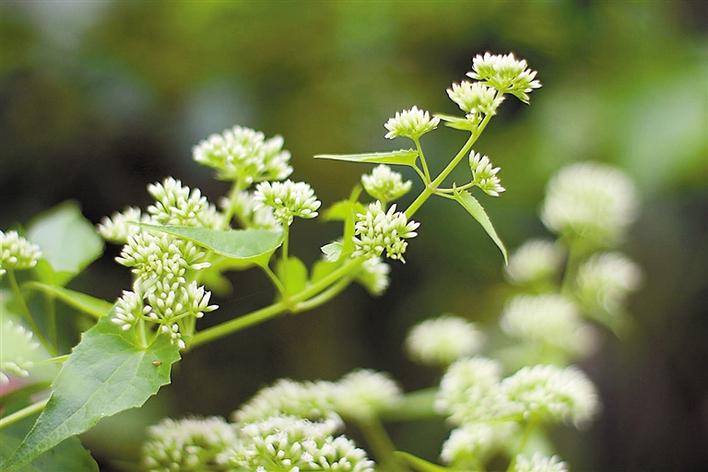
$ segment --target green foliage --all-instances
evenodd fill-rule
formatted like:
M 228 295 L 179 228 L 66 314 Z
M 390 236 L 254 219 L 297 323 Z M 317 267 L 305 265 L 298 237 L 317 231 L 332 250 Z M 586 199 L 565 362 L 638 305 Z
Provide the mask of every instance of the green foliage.
M 178 348 L 165 337 L 160 335 L 147 349 L 141 349 L 107 317 L 103 317 L 96 326 L 84 333 L 82 340 L 70 356 L 52 386 L 52 395 L 46 408 L 14 454 L 2 466 L 5 471 L 20 470 L 37 457 L 68 438 L 86 431 L 103 418 L 127 409 L 140 406 L 162 386 L 169 383 L 171 366 L 180 358 Z
M 497 246 L 503 255 L 505 262 L 508 262 L 508 257 L 506 248 L 493 226 L 493 225 L 482 205 L 467 191 L 461 191 L 457 190 L 453 193 L 454 197 L 473 218 L 480 224 Z
M 41 281 L 49 284 L 62 286 L 66 284 L 86 267 L 100 256 L 103 251 L 103 243 L 96 233 L 91 223 L 84 218 L 78 205 L 74 202 L 66 202 L 41 214 L 30 223 L 27 235 L 30 240 L 41 247 L 42 257 L 35 269 Z
M 396 165 L 404 165 L 414 167 L 419 152 L 414 149 L 401 150 L 386 152 L 379 152 L 356 154 L 324 154 L 316 155 L 315 158 L 320 159 L 324 159 L 364 163 L 370 163 Z
M 100 318 L 110 312 L 113 306 L 110 302 L 79 292 L 58 286 L 45 284 L 40 282 L 28 282 L 23 285 L 24 289 L 35 290 L 53 296 L 70 306 L 79 310 L 96 318 Z
M 282 259 L 278 261 L 276 272 L 283 284 L 286 295 L 291 295 L 299 292 L 307 286 L 308 280 L 308 271 L 306 266 L 299 258 L 290 256 L 286 261 Z
M 409 453 L 402 451 L 395 451 L 395 456 L 403 460 L 416 470 L 420 472 L 463 472 L 437 465 Z

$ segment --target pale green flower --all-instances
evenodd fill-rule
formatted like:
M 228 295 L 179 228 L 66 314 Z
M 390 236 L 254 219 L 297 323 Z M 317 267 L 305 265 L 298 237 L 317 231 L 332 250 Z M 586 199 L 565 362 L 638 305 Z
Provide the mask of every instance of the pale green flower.
M 224 131 L 220 134 L 214 134 L 194 147 L 193 154 L 195 161 L 215 169 L 220 179 L 238 181 L 249 185 L 254 182 L 285 179 L 293 172 L 289 164 L 290 153 L 282 149 L 283 143 L 283 137 L 277 136 L 266 140 L 263 133 L 239 126 Z
M 506 274 L 511 281 L 516 284 L 526 284 L 550 279 L 558 275 L 564 256 L 562 249 L 559 245 L 551 241 L 535 239 L 526 242 L 514 251 L 509 258 L 509 262 L 506 268 Z
M 446 366 L 458 359 L 476 354 L 480 349 L 484 341 L 484 336 L 473 323 L 456 316 L 446 315 L 437 318 L 426 320 L 413 327 L 406 338 L 406 348 L 411 358 L 423 364 Z
M 519 455 L 515 457 L 511 472 L 568 472 L 568 467 L 566 463 L 561 461 L 558 456 L 546 457 L 539 453 L 534 453 L 531 457 L 524 455 Z
M 515 96 L 525 103 L 529 102 L 529 94 L 535 89 L 541 87 L 541 83 L 535 79 L 537 72 L 529 69 L 525 60 L 517 60 L 512 53 L 505 55 L 498 55 L 487 52 L 483 55 L 478 55 L 473 58 L 473 70 L 467 74 L 471 78 L 483 81 L 495 88 L 501 93 L 509 93 Z
M 475 185 L 477 186 L 488 195 L 496 197 L 506 189 L 501 186 L 500 178 L 497 175 L 500 170 L 500 167 L 494 167 L 488 157 L 471 151 L 469 157 L 469 163 Z
M 538 420 L 551 422 L 570 421 L 580 426 L 586 423 L 594 417 L 600 408 L 598 397 L 594 386 L 583 372 L 573 367 L 561 368 L 549 365 L 539 365 L 523 368 L 513 375 L 503 380 L 501 388 L 506 399 L 510 404 L 513 411 L 525 418 L 534 418 Z
M 166 419 L 148 429 L 148 437 L 142 448 L 142 466 L 144 470 L 152 472 L 193 471 L 198 472 L 210 471 L 217 472 L 233 471 L 233 467 L 229 466 L 227 451 L 238 444 L 234 428 L 219 417 L 203 418 L 190 418 L 179 420 Z
M 7 384 L 10 380 L 10 376 L 27 377 L 31 374 L 29 371 L 33 366 L 33 362 L 38 359 L 39 351 L 39 344 L 34 340 L 33 333 L 22 326 L 6 318 L 0 319 L 0 385 Z
M 200 190 L 182 186 L 181 181 L 168 177 L 164 181 L 148 185 L 148 193 L 154 198 L 155 202 L 147 208 L 147 212 L 150 217 L 149 222 L 160 225 L 176 225 L 206 227 L 216 227 L 221 222 L 214 207 L 208 203 L 206 197 L 202 196 Z
M 16 231 L 8 231 L 6 232 L 0 231 L 0 276 L 7 270 L 24 270 L 29 269 L 35 266 L 41 256 L 40 248 L 19 235 Z
M 390 266 L 384 262 L 380 257 L 374 257 L 367 260 L 362 264 L 361 269 L 357 274 L 356 281 L 360 284 L 373 296 L 378 296 L 384 293 L 388 287 L 390 282 L 389 278 Z
M 497 92 L 494 88 L 478 82 L 462 81 L 460 84 L 454 83 L 447 89 L 447 93 L 451 100 L 455 102 L 465 114 L 475 114 L 479 113 L 490 114 L 495 114 L 497 108 L 503 102 L 504 98 L 501 94 L 497 99 Z
M 624 304 L 628 294 L 638 289 L 641 281 L 641 270 L 637 265 L 620 253 L 613 252 L 594 255 L 579 268 L 577 276 L 577 289 L 580 300 L 591 309 L 599 309 L 604 312 L 615 313 L 619 311 Z
M 423 135 L 435 129 L 438 125 L 440 120 L 436 117 L 431 117 L 428 111 L 424 111 L 414 106 L 410 109 L 401 111 L 396 113 L 394 117 L 390 118 L 384 125 L 388 132 L 385 137 L 389 139 L 393 139 L 397 137 L 406 137 L 415 140 L 419 138 Z
M 454 430 L 442 446 L 441 460 L 457 469 L 472 470 L 481 462 L 485 461 L 493 454 L 512 441 L 514 434 L 518 429 L 516 423 L 470 423 Z
M 354 242 L 355 246 L 354 257 L 364 256 L 369 258 L 381 256 L 385 252 L 387 257 L 404 261 L 403 255 L 406 250 L 408 244 L 405 240 L 417 236 L 415 230 L 419 227 L 419 223 L 407 219 L 404 213 L 396 211 L 396 205 L 392 205 L 387 212 L 379 200 L 369 205 L 366 213 L 356 215 L 355 232 Z
M 609 245 L 614 244 L 622 239 L 628 228 L 637 216 L 638 206 L 636 191 L 630 179 L 618 169 L 602 164 L 590 162 L 584 162 L 563 168 L 548 184 L 544 203 L 541 212 L 542 221 L 551 230 L 560 234 L 587 239 L 595 243 Z
M 280 224 L 289 226 L 292 222 L 294 217 L 309 219 L 316 217 L 321 203 L 316 197 L 313 190 L 309 184 L 302 182 L 292 182 L 290 179 L 283 182 L 263 182 L 258 185 L 254 194 L 254 199 L 256 203 L 255 210 L 265 207 L 269 207 L 273 209 L 273 214 L 275 218 Z
M 363 175 L 361 179 L 363 187 L 369 195 L 378 200 L 385 202 L 395 201 L 410 191 L 412 184 L 410 180 L 404 182 L 400 173 L 392 171 L 390 167 L 382 164 L 374 168 L 371 173 Z
M 386 374 L 370 370 L 362 369 L 350 373 L 337 382 L 334 398 L 335 410 L 344 417 L 365 421 L 369 418 L 375 416 L 383 410 L 393 407 L 401 398 L 402 393 L 398 385 Z
M 129 237 L 140 232 L 141 228 L 137 223 L 149 223 L 150 219 L 149 215 L 143 215 L 139 208 L 129 207 L 121 212 L 116 212 L 110 217 L 104 217 L 101 222 L 97 227 L 97 231 L 105 240 L 117 243 L 125 244 Z

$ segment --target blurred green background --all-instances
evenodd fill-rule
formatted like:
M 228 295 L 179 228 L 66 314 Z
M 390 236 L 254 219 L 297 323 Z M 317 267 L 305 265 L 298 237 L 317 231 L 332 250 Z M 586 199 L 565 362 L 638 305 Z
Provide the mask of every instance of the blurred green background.
M 66 199 L 76 199 L 93 222 L 127 205 L 146 205 L 145 184 L 171 175 L 201 189 L 214 201 L 228 189 L 191 160 L 191 146 L 210 133 L 240 124 L 283 136 L 294 157 L 295 179 L 310 181 L 326 205 L 346 195 L 365 168 L 311 159 L 315 153 L 387 150 L 407 145 L 385 141 L 382 123 L 396 111 L 415 104 L 435 112 L 457 112 L 444 91 L 452 81 L 461 81 L 475 53 L 514 51 L 538 71 L 544 87 L 533 94 L 530 108 L 508 99 L 476 147 L 503 168 L 504 198 L 484 201 L 503 238 L 514 248 L 527 238 L 545 234 L 537 215 L 546 181 L 561 165 L 588 158 L 620 165 L 638 182 L 644 211 L 623 249 L 645 269 L 644 289 L 632 300 L 635 335 L 620 341 L 606 333 L 601 350 L 582 365 L 599 385 L 604 405 L 603 415 L 587 432 L 558 434 L 559 453 L 578 470 L 706 470 L 708 466 L 708 241 L 708 72 L 706 2 L 637 1 L 411 2 L 65 1 L 1 1 L 0 5 L 0 228 L 6 228 Z M 507 293 L 498 251 L 465 212 L 448 201 L 433 201 L 419 212 L 423 230 L 410 247 L 406 265 L 394 264 L 390 292 L 375 300 L 353 287 L 339 299 L 306 315 L 270 322 L 192 352 L 174 371 L 174 383 L 139 413 L 130 412 L 104 423 L 83 439 L 108 471 L 111 458 L 134 456 L 144 427 L 164 415 L 227 414 L 260 387 L 284 376 L 300 379 L 335 378 L 359 366 L 390 371 L 410 390 L 432 385 L 440 375 L 407 362 L 400 346 L 406 331 L 415 321 L 449 311 L 493 327 Z M 235 293 L 205 325 L 267 304 L 272 294 L 262 274 L 252 271 L 234 276 Z M 112 261 L 119 248 L 113 247 L 72 286 L 109 299 L 129 285 L 129 272 Z M 438 421 L 390 427 L 400 447 L 435 460 L 446 429 Z M 296 223 L 293 249 L 309 262 L 318 257 L 319 246 L 337 235 L 338 227 L 315 222 Z M 463 143 L 461 133 L 446 129 L 425 137 L 423 143 L 436 170 Z

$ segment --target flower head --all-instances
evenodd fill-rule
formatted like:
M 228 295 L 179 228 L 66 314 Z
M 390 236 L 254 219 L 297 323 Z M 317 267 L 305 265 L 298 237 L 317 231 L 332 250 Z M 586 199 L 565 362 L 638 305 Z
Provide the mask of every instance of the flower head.
M 547 346 L 551 346 L 566 352 L 578 354 L 589 354 L 595 346 L 595 338 L 594 331 L 586 323 L 582 321 L 576 305 L 570 300 L 560 295 L 548 294 L 546 295 L 517 295 L 508 302 L 502 315 L 500 323 L 503 330 L 511 336 Z
M 487 53 L 475 56 L 473 60 L 473 70 L 467 74 L 471 78 L 483 81 L 496 89 L 501 93 L 510 93 L 526 103 L 530 102 L 528 94 L 541 86 L 541 82 L 535 79 L 537 72 L 529 69 L 525 60 L 517 60 L 512 53 L 501 55 Z
M 380 257 L 385 251 L 387 257 L 404 261 L 403 255 L 406 250 L 408 243 L 404 240 L 417 236 L 415 230 L 419 227 L 419 223 L 412 221 L 408 221 L 404 213 L 396 211 L 396 205 L 392 205 L 387 212 L 379 200 L 369 205 L 366 213 L 356 215 L 355 232 L 355 250 L 352 256 Z
M 337 384 L 335 395 L 335 410 L 345 417 L 363 420 L 374 416 L 382 410 L 394 406 L 401 398 L 401 391 L 398 385 L 386 374 L 366 369 L 354 371 L 342 378 Z
M 460 317 L 447 315 L 432 319 L 426 320 L 413 327 L 406 338 L 406 348 L 412 358 L 424 364 L 446 366 L 460 358 L 468 357 L 478 352 L 484 340 L 484 336 L 473 324 Z
M 478 82 L 463 81 L 460 83 L 454 83 L 447 89 L 447 93 L 451 100 L 455 102 L 465 114 L 475 114 L 479 113 L 490 114 L 495 114 L 496 110 L 504 99 L 503 95 L 496 97 L 497 92 L 494 88 Z
M 216 209 L 208 203 L 206 197 L 202 196 L 200 190 L 182 186 L 181 181 L 168 176 L 164 181 L 148 185 L 148 192 L 155 199 L 154 203 L 147 208 L 151 223 L 162 225 L 176 225 L 191 226 L 214 227 L 221 223 L 216 213 Z
M 599 310 L 609 313 L 618 313 L 625 301 L 627 295 L 639 287 L 641 280 L 641 270 L 636 264 L 620 253 L 612 252 L 594 255 L 583 264 L 578 271 L 577 278 L 577 288 L 579 296 L 584 305 L 593 310 Z
M 508 277 L 513 283 L 520 284 L 531 283 L 548 279 L 554 276 L 559 272 L 561 264 L 563 260 L 563 252 L 560 246 L 551 241 L 535 239 L 526 242 L 512 253 L 506 268 L 506 273 Z
M 360 284 L 372 295 L 377 296 L 383 294 L 389 286 L 389 280 L 390 266 L 382 261 L 380 257 L 374 257 L 366 260 L 362 265 L 361 268 L 355 280 Z
M 410 180 L 404 182 L 400 173 L 392 171 L 390 167 L 382 164 L 374 168 L 371 173 L 363 175 L 361 179 L 363 185 L 366 192 L 374 198 L 386 202 L 395 201 L 410 191 L 412 184 Z
M 291 416 L 310 419 L 324 419 L 330 417 L 334 411 L 333 400 L 335 385 L 331 382 L 322 381 L 312 382 L 297 382 L 287 379 L 281 379 L 271 386 L 262 389 L 250 400 L 233 413 L 234 420 L 243 423 L 261 421 L 273 416 Z
M 531 457 L 524 455 L 517 455 L 514 461 L 514 465 L 510 472 L 568 472 L 568 465 L 556 456 L 546 457 L 539 453 L 534 453 Z
M 479 462 L 487 459 L 495 452 L 511 441 L 517 428 L 514 423 L 470 423 L 454 430 L 443 445 L 441 457 L 444 462 L 451 465 L 457 469 L 473 469 Z
M 430 116 L 429 112 L 419 109 L 415 105 L 411 109 L 398 112 L 391 118 L 384 125 L 388 132 L 384 137 L 391 139 L 398 137 L 406 137 L 415 140 L 419 138 L 423 135 L 435 129 L 439 123 L 439 118 Z
M 504 396 L 516 412 L 526 418 L 534 417 L 543 421 L 572 421 L 577 425 L 581 425 L 592 419 L 599 409 L 599 403 L 595 387 L 583 372 L 573 367 L 563 368 L 547 365 L 539 365 L 523 368 L 513 375 L 503 380 L 502 389 Z
M 129 207 L 121 212 L 116 212 L 110 217 L 104 217 L 101 222 L 97 227 L 97 231 L 105 240 L 117 243 L 125 244 L 130 236 L 140 232 L 142 228 L 134 223 L 144 222 L 148 223 L 150 218 L 149 215 L 143 215 L 139 208 Z
M 285 179 L 292 173 L 292 169 L 289 165 L 290 153 L 282 148 L 284 141 L 279 135 L 266 140 L 264 134 L 248 128 L 236 126 L 219 134 L 215 134 L 200 142 L 193 150 L 194 159 L 201 164 L 214 168 L 221 179 L 240 181 L 247 184 L 260 181 Z
M 500 170 L 500 167 L 494 167 L 488 157 L 471 151 L 469 158 L 469 162 L 475 184 L 488 195 L 496 197 L 506 189 L 501 186 L 500 178 L 497 175 Z
M 227 451 L 237 444 L 236 432 L 233 427 L 220 418 L 213 417 L 209 418 L 190 418 L 179 420 L 166 419 L 148 429 L 148 438 L 142 448 L 142 465 L 144 470 L 157 472 L 180 471 L 192 471 L 196 472 L 206 470 L 218 472 L 231 470 L 227 460 Z
M 222 199 L 220 206 L 226 211 L 233 205 L 233 214 L 237 215 L 239 220 L 245 227 L 270 230 L 281 230 L 280 224 L 274 215 L 273 208 L 266 206 L 259 205 L 252 192 L 242 191 L 237 194 L 233 200 L 226 198 Z
M 257 210 L 263 207 L 269 207 L 273 209 L 273 215 L 278 222 L 283 225 L 290 225 L 295 217 L 311 219 L 316 217 L 321 203 L 316 197 L 313 190 L 308 183 L 300 182 L 292 182 L 290 179 L 283 182 L 262 182 L 257 187 L 254 196 L 256 203 L 255 209 Z
M 34 340 L 33 333 L 22 326 L 7 318 L 0 319 L 0 385 L 8 383 L 11 376 L 26 377 L 30 375 L 29 369 L 33 368 L 33 361 L 38 360 L 39 348 L 39 344 Z
M 6 232 L 0 231 L 0 276 L 7 270 L 22 270 L 29 269 L 35 266 L 41 256 L 40 248 L 19 235 L 16 231 L 8 231 Z
M 627 229 L 636 217 L 638 206 L 635 188 L 629 178 L 618 169 L 600 163 L 587 162 L 572 165 L 563 169 L 551 179 L 547 187 L 546 197 L 541 212 L 542 220 L 549 229 L 558 233 L 582 238 L 601 244 L 613 244 L 622 239 Z

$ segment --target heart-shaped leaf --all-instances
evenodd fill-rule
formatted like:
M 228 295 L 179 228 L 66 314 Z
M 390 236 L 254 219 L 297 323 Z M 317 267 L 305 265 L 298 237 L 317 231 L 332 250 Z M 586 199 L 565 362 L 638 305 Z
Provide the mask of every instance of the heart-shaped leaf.
M 397 151 L 354 154 L 324 154 L 316 155 L 314 158 L 354 162 L 383 164 L 400 165 L 414 166 L 418 155 L 417 150 L 413 149 L 402 150 Z

